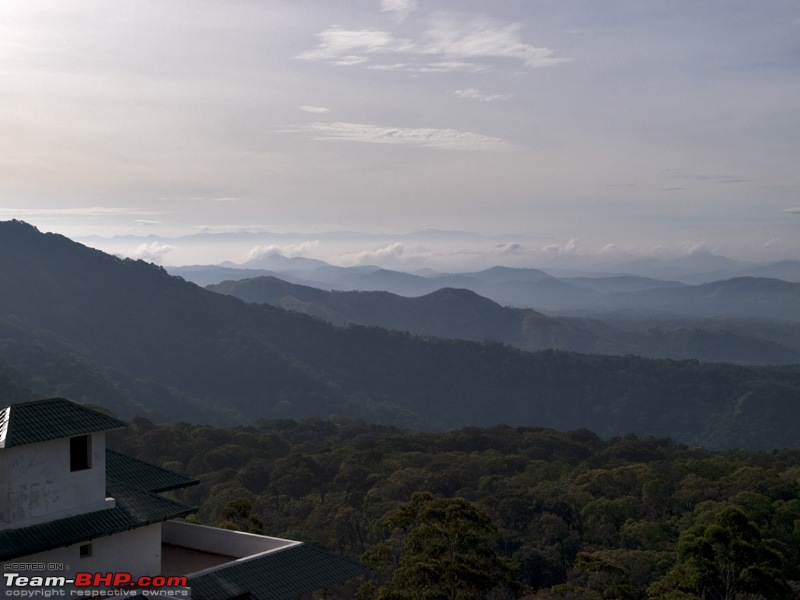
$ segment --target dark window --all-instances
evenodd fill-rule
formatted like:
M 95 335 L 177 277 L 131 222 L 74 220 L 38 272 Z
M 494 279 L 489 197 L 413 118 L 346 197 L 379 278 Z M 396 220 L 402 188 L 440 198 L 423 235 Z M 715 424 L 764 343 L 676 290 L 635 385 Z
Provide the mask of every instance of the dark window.
M 91 439 L 89 435 L 84 435 L 70 438 L 70 470 L 75 471 L 91 469 Z
M 79 546 L 79 554 L 80 558 L 87 558 L 92 556 L 92 547 L 91 543 L 86 543 L 88 544 L 83 544 Z

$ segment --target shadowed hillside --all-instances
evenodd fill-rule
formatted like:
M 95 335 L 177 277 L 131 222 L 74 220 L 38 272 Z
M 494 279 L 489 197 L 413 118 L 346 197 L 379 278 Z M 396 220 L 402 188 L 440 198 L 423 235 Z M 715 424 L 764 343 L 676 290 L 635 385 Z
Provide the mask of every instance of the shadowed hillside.
M 800 445 L 795 425 L 800 417 L 800 368 L 751 368 L 623 357 L 589 356 L 555 352 L 527 353 L 499 344 L 421 339 L 407 334 L 366 327 L 336 328 L 312 318 L 266 305 L 257 306 L 205 290 L 141 261 L 121 260 L 19 222 L 0 223 L 0 278 L 4 286 L 0 301 L 3 330 L 1 363 L 11 370 L 12 378 L 41 395 L 56 395 L 57 386 L 69 386 L 74 399 L 104 405 L 125 405 L 131 413 L 142 411 L 159 418 L 216 423 L 270 417 L 353 415 L 377 422 L 431 429 L 504 422 L 514 425 L 538 425 L 566 429 L 585 426 L 604 436 L 629 432 L 662 435 L 713 446 L 741 445 L 763 447 Z
M 371 325 L 423 335 L 480 341 L 493 340 L 531 351 L 550 349 L 621 355 L 631 354 L 662 358 L 693 358 L 714 362 L 731 362 L 739 364 L 790 364 L 800 361 L 800 343 L 791 347 L 789 339 L 772 339 L 760 332 L 729 320 L 723 324 L 683 320 L 635 322 L 547 316 L 534 310 L 504 307 L 469 290 L 444 288 L 423 296 L 410 298 L 386 292 L 365 291 L 333 292 L 294 284 L 268 276 L 241 280 L 231 280 L 207 287 L 212 291 L 237 297 L 247 302 L 265 303 L 314 316 L 339 326 L 354 324 Z M 653 283 L 624 278 L 622 283 L 633 289 Z M 609 285 L 607 279 L 587 280 L 597 286 Z

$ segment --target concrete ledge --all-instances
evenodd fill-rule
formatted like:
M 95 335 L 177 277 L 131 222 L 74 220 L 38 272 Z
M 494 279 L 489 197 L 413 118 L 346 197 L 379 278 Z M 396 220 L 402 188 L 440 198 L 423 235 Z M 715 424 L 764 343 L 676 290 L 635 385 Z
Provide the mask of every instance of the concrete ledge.
M 165 521 L 162 525 L 162 543 L 174 545 L 209 553 L 225 555 L 239 559 L 266 552 L 274 551 L 301 544 L 301 542 L 242 532 L 211 527 L 176 521 Z

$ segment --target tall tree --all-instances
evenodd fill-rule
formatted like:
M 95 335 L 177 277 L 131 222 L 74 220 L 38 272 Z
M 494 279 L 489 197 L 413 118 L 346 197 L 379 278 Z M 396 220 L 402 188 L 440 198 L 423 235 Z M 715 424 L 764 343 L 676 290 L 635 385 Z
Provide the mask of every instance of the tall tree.
M 671 598 L 670 593 L 674 590 L 687 592 L 705 600 L 732 600 L 742 598 L 780 600 L 794 597 L 788 586 L 782 569 L 783 556 L 766 545 L 758 529 L 740 509 L 730 506 L 723 509 L 709 526 L 694 526 L 683 533 L 677 545 L 677 561 L 675 567 L 651 589 L 658 598 Z
M 476 600 L 485 598 L 493 591 L 500 593 L 513 587 L 511 565 L 497 554 L 495 546 L 499 534 L 489 517 L 473 503 L 461 498 L 436 498 L 427 491 L 413 494 L 410 501 L 397 508 L 385 520 L 385 526 L 394 532 L 388 541 L 373 548 L 364 556 L 364 561 L 380 566 L 396 561 L 397 566 L 390 578 L 375 594 L 376 600 Z

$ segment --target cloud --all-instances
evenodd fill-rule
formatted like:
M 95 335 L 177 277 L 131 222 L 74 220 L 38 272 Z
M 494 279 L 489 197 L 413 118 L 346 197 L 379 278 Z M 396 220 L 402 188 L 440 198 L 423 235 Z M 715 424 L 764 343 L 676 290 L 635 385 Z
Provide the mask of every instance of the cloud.
M 367 67 L 372 70 L 385 71 L 402 71 L 410 69 L 409 65 L 405 63 L 396 63 L 392 64 L 370 65 L 372 66 Z
M 244 258 L 245 262 L 269 256 L 283 256 L 288 257 L 303 256 L 318 247 L 320 243 L 318 240 L 313 240 L 291 245 L 279 245 L 255 246 L 245 253 Z
M 377 249 L 342 254 L 339 258 L 344 265 L 363 265 L 375 263 L 396 263 L 397 260 L 404 259 L 427 258 L 427 255 L 408 255 L 405 247 L 401 242 L 396 242 Z
M 800 214 L 800 207 L 791 207 L 793 208 L 788 208 L 783 210 L 783 212 L 791 214 Z
M 365 62 L 370 59 L 355 53 L 362 53 L 369 54 L 399 52 L 404 45 L 396 40 L 390 32 L 371 29 L 350 30 L 338 27 L 334 27 L 317 34 L 319 44 L 316 49 L 299 54 L 295 57 L 302 60 L 317 61 L 328 61 L 337 64 L 350 65 Z
M 403 21 L 417 8 L 417 4 L 416 0 L 381 0 L 381 12 L 386 12 L 390 13 L 399 21 Z
M 575 255 L 579 253 L 579 240 L 573 237 L 567 244 L 562 246 L 555 244 L 544 246 L 541 250 L 546 254 L 555 255 L 553 254 L 564 255 Z
M 670 178 L 697 181 L 706 182 L 727 183 L 725 184 L 736 183 L 746 183 L 752 180 L 729 174 L 700 173 L 694 172 L 684 172 L 679 169 L 667 169 L 662 171 Z M 685 188 L 676 188 L 680 190 Z
M 401 145 L 442 149 L 479 151 L 484 150 L 495 151 L 508 149 L 509 145 L 505 140 L 479 134 L 448 129 L 422 128 L 379 127 L 374 125 L 342 122 L 326 123 L 317 122 L 305 126 L 301 129 L 315 134 L 315 139 Z
M 140 245 L 130 253 L 130 257 L 133 258 L 154 262 L 159 262 L 163 256 L 167 254 L 173 250 L 173 246 L 160 244 L 157 242 L 151 242 L 153 243 Z
M 406 70 L 422 73 L 465 72 L 478 72 L 490 70 L 490 66 L 473 62 L 455 61 L 440 61 L 428 63 L 424 66 L 417 67 Z
M 314 113 L 316 114 L 329 113 L 331 108 L 323 107 L 306 105 L 298 106 L 298 109 L 305 112 Z
M 469 88 L 462 90 L 457 90 L 453 91 L 453 95 L 461 98 L 472 99 L 484 102 L 491 102 L 501 100 L 507 100 L 512 97 L 511 95 L 493 94 L 485 94 L 474 88 Z
M 683 255 L 691 257 L 710 256 L 713 254 L 713 250 L 708 247 L 704 242 L 684 242 L 680 247 Z
M 495 68 L 497 60 L 521 62 L 525 67 L 532 69 L 554 66 L 570 60 L 554 56 L 554 51 L 548 48 L 534 46 L 523 41 L 521 36 L 522 24 L 508 23 L 487 19 L 459 21 L 441 15 L 430 22 L 429 26 L 416 40 L 398 39 L 391 32 L 375 29 L 347 29 L 340 27 L 332 27 L 317 34 L 318 44 L 315 49 L 298 54 L 295 59 L 327 62 L 338 65 L 364 65 L 377 70 L 405 70 L 411 72 L 481 71 Z M 384 3 L 398 8 L 411 6 L 410 2 L 397 1 Z M 400 54 L 405 60 L 385 60 Z
M 525 252 L 525 248 L 521 245 L 517 243 L 508 243 L 504 244 L 499 244 L 495 246 L 495 248 L 498 254 L 508 256 L 514 256 L 523 254 Z
M 448 18 L 438 18 L 424 34 L 425 43 L 419 51 L 424 54 L 434 54 L 463 59 L 510 59 L 520 61 L 529 68 L 549 67 L 569 60 L 552 56 L 554 52 L 547 48 L 533 46 L 522 41 L 520 34 L 522 26 L 518 23 L 507 24 L 487 19 L 476 19 L 466 23 L 458 23 Z

